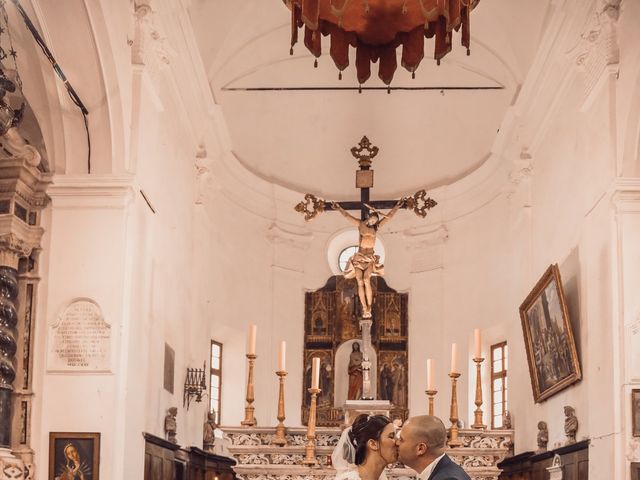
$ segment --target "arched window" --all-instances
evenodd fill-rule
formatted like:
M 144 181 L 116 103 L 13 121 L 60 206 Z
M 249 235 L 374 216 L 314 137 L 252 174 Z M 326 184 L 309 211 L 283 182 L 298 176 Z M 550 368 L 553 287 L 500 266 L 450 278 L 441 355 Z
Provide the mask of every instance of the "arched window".
M 353 245 L 345 248 L 340 252 L 338 259 L 338 265 L 340 272 L 344 272 L 347 266 L 348 261 L 351 257 L 357 250 L 357 245 Z

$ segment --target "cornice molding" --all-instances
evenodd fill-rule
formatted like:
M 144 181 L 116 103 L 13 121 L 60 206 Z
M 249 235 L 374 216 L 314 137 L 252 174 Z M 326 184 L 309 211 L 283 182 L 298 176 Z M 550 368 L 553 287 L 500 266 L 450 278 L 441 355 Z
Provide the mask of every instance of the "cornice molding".
M 54 208 L 124 208 L 132 201 L 135 195 L 140 189 L 133 176 L 125 175 L 58 175 L 53 177 L 53 183 L 49 188 L 48 192 Z
M 635 214 L 640 213 L 640 178 L 619 178 L 613 184 L 612 189 L 611 200 L 617 214 L 622 214 L 631 213 Z

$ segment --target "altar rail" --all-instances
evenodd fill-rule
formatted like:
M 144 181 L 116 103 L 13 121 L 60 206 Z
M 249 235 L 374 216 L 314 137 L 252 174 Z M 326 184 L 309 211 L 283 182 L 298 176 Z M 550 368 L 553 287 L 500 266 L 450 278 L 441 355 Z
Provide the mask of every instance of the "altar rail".
M 316 456 L 320 465 L 314 469 L 301 464 L 305 453 L 306 427 L 288 428 L 286 434 L 288 445 L 284 447 L 274 446 L 275 427 L 221 427 L 230 444 L 229 449 L 238 463 L 234 468 L 236 475 L 245 480 L 333 480 L 336 471 L 330 466 L 330 456 L 339 439 L 341 430 L 337 428 L 324 428 L 320 427 L 316 429 Z M 495 466 L 506 457 L 512 444 L 513 430 L 461 430 L 458 435 L 463 444 L 460 448 L 447 449 L 446 453 L 457 463 L 463 467 L 473 480 L 497 480 L 501 471 Z M 415 472 L 407 468 L 397 466 L 386 470 L 390 480 L 416 480 Z

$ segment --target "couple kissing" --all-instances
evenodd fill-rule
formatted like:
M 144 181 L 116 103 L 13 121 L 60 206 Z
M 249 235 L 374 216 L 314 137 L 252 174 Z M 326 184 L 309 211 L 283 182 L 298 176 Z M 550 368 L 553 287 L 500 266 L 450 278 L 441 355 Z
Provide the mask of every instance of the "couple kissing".
M 399 461 L 416 472 L 419 480 L 471 480 L 462 468 L 452 461 L 445 452 L 447 437 L 447 433 L 443 423 L 439 418 L 427 415 L 412 417 L 398 430 L 387 416 L 360 414 L 354 421 L 351 427 L 344 430 L 332 455 L 332 463 L 337 472 L 336 480 L 386 480 L 384 468 Z

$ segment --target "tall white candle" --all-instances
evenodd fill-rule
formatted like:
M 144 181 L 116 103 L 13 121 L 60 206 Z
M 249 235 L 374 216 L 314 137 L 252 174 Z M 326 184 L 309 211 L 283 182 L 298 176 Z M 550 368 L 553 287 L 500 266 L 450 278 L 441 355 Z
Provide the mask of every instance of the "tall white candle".
M 319 376 L 320 362 L 320 358 L 318 357 L 314 357 L 312 363 L 312 375 L 311 388 L 316 389 L 320 388 L 319 387 Z
M 482 353 L 481 340 L 481 331 L 478 327 L 474 329 L 475 352 L 475 357 L 473 358 L 481 358 Z
M 250 326 L 249 333 L 247 343 L 247 354 L 251 355 L 255 355 L 256 351 L 256 341 L 257 327 L 255 324 L 251 325 Z
M 433 379 L 433 361 L 431 358 L 427 359 L 427 390 L 434 390 Z
M 458 368 L 457 359 L 457 344 L 453 342 L 451 352 L 451 373 L 457 373 Z
M 286 341 L 281 341 L 279 349 L 279 355 L 278 370 L 281 371 L 286 371 Z

